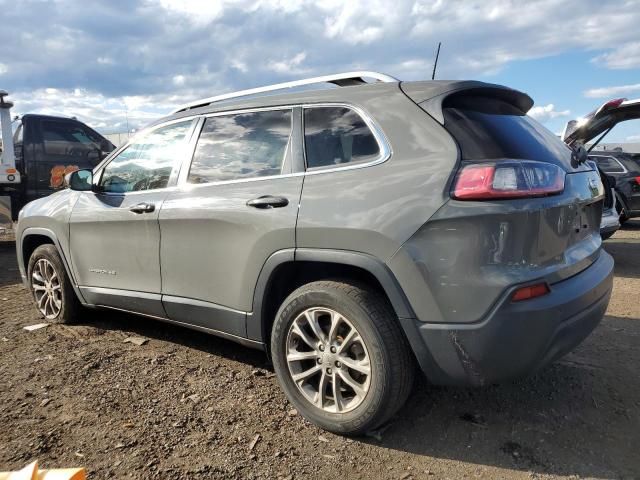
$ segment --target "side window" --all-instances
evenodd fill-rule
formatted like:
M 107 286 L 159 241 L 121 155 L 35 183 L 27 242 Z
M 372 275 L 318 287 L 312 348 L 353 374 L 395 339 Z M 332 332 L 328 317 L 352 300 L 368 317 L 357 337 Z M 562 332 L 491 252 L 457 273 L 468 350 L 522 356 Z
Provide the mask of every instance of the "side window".
M 188 183 L 207 183 L 276 175 L 281 173 L 291 130 L 291 110 L 253 112 L 211 117 L 206 118 L 202 131 L 198 140 L 188 177 Z
M 17 128 L 14 134 L 14 144 L 18 144 L 23 142 L 23 126 L 21 122 L 17 127 Z
M 99 184 L 102 191 L 120 193 L 163 188 L 167 186 L 174 165 L 181 160 L 186 144 L 186 135 L 193 121 L 189 120 L 159 128 L 134 141 L 108 163 L 104 169 Z
M 95 150 L 100 148 L 100 138 L 81 125 L 70 121 L 42 121 L 42 131 L 45 153 L 51 155 L 79 155 L 86 154 L 88 150 Z
M 364 120 L 353 110 L 343 107 L 312 107 L 304 109 L 304 123 L 305 145 L 307 168 L 314 168 L 340 165 L 348 163 L 370 161 L 377 157 L 380 153 L 378 142 Z
M 618 161 L 612 157 L 604 156 L 593 156 L 589 159 L 595 160 L 598 165 L 604 172 L 609 173 L 623 173 L 624 169 Z

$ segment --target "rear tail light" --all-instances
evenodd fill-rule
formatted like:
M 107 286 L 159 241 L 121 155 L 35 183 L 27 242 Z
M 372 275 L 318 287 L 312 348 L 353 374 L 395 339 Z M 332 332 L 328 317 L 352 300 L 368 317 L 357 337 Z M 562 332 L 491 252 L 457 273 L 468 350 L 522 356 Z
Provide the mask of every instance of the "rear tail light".
M 639 186 L 640 184 L 640 176 L 636 176 L 635 179 L 636 182 Z
M 536 298 L 550 293 L 550 289 L 546 283 L 542 283 L 534 285 L 520 288 L 515 291 L 512 296 L 512 301 L 516 302 Z
M 607 110 L 618 108 L 623 102 L 627 100 L 626 98 L 616 98 L 618 99 L 613 99 L 609 101 L 604 104 L 598 109 L 597 113 Z
M 479 200 L 532 197 L 545 196 L 560 193 L 564 190 L 565 172 L 559 167 L 552 164 L 534 161 L 511 161 L 505 160 L 492 163 L 482 163 L 464 164 L 458 173 L 455 182 L 452 197 L 461 200 Z

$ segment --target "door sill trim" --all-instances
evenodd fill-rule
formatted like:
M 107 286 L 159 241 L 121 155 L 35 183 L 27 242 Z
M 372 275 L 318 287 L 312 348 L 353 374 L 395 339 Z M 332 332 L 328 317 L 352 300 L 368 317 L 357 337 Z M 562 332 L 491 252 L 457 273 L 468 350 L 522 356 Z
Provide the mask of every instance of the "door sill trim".
M 201 326 L 187 323 L 149 314 L 141 313 L 121 308 L 97 304 L 92 306 L 94 307 L 108 309 L 141 316 L 151 318 L 153 319 L 199 331 L 233 341 L 247 347 L 264 351 L 265 349 L 264 343 L 217 330 Z

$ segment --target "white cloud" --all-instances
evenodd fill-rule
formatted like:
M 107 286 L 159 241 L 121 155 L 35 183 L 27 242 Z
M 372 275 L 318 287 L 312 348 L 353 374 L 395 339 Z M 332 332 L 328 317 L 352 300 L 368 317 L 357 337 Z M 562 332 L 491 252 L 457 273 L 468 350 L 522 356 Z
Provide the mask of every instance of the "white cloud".
M 8 71 L 8 68 L 5 64 L 1 63 L 0 64 L 0 75 L 2 75 Z
M 159 0 L 160 5 L 166 9 L 186 16 L 196 24 L 203 24 L 208 23 L 221 16 L 228 1 L 224 0 L 200 1 L 168 0 Z M 154 2 L 149 2 L 153 5 Z
M 231 67 L 243 73 L 247 73 L 248 72 L 248 68 L 245 62 L 235 59 L 231 61 Z
M 552 103 L 542 106 L 534 106 L 529 110 L 528 115 L 541 122 L 545 122 L 556 118 L 570 115 L 570 110 L 565 110 L 559 111 L 555 109 L 555 105 Z
M 616 86 L 604 87 L 589 89 L 584 92 L 584 96 L 588 98 L 611 98 L 623 96 L 640 92 L 640 83 L 635 84 Z
M 600 55 L 592 59 L 592 62 L 598 64 L 602 64 L 606 67 L 612 69 L 631 69 L 640 67 L 640 42 L 634 42 L 622 46 L 608 53 Z
M 300 52 L 291 58 L 287 60 L 277 61 L 273 61 L 269 62 L 268 67 L 271 70 L 278 73 L 288 74 L 292 74 L 303 73 L 309 71 L 301 66 L 306 58 L 306 52 Z
M 21 93 L 12 94 L 12 100 L 16 103 L 11 115 L 21 115 L 25 113 L 37 113 L 68 117 L 75 117 L 103 133 L 122 132 L 126 131 L 126 127 L 137 130 L 166 114 L 169 110 L 187 102 L 192 97 L 182 96 L 154 95 L 150 96 L 130 96 L 111 98 L 97 92 L 82 89 L 66 90 L 51 88 L 33 90 L 27 94 Z
M 625 140 L 628 142 L 640 142 L 640 134 L 636 135 L 627 136 Z
M 173 84 L 177 86 L 181 86 L 185 84 L 186 79 L 184 75 L 175 75 L 172 80 Z
M 399 14 L 407 4 L 397 3 L 394 8 L 387 2 L 379 0 L 370 0 L 366 1 L 354 0 L 343 2 L 335 0 L 326 1 L 317 5 L 325 12 L 324 25 L 324 35 L 331 39 L 337 39 L 350 45 L 368 44 L 381 39 L 384 34 L 392 34 L 397 28 L 400 19 Z

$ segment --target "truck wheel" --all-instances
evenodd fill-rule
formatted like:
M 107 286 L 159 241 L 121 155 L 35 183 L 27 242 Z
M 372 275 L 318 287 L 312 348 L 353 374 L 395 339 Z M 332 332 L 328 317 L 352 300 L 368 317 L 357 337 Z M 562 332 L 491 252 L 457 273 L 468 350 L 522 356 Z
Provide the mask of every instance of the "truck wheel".
M 274 368 L 285 393 L 292 404 L 309 421 L 328 431 L 348 435 L 363 434 L 379 426 L 391 418 L 405 402 L 413 386 L 414 372 L 414 361 L 407 342 L 390 305 L 378 292 L 370 288 L 337 281 L 316 281 L 298 288 L 284 301 L 277 313 L 272 330 L 271 349 Z
M 37 247 L 30 257 L 28 265 L 28 276 L 30 288 L 34 298 L 36 307 L 41 315 L 49 322 L 62 323 L 71 323 L 76 319 L 80 305 L 58 252 L 54 245 L 47 244 Z

